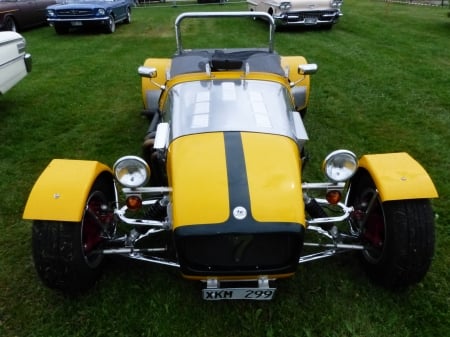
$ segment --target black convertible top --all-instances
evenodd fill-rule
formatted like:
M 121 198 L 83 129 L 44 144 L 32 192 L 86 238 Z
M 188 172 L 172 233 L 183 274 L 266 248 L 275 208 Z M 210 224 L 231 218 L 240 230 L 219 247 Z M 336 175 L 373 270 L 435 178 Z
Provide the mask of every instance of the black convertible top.
M 213 71 L 240 70 L 245 70 L 248 64 L 248 72 L 268 72 L 284 76 L 285 73 L 281 66 L 280 57 L 277 53 L 267 51 L 267 49 L 220 49 L 216 50 L 198 50 L 186 51 L 173 57 L 170 73 L 171 77 L 182 74 L 208 71 L 206 65 L 209 64 L 209 68 Z

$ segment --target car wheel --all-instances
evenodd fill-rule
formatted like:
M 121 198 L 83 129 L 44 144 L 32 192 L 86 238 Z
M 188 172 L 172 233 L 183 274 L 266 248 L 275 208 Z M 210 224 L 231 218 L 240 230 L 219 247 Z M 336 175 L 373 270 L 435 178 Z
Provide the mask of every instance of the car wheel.
M 87 289 L 93 286 L 100 276 L 103 258 L 103 254 L 97 251 L 104 239 L 102 231 L 108 214 L 105 214 L 105 207 L 108 201 L 105 193 L 95 187 L 89 195 L 81 222 L 47 221 L 34 221 L 32 231 L 32 242 L 34 262 L 38 275 L 45 285 L 51 288 L 58 289 L 68 293 L 76 293 Z
M 13 17 L 9 16 L 7 16 L 4 21 L 4 30 L 17 32 L 18 31 L 17 26 Z
M 54 27 L 56 33 L 60 35 L 67 34 L 69 30 L 69 27 L 65 25 L 59 24 L 55 24 Z
M 116 26 L 115 21 L 113 15 L 110 15 L 108 21 L 106 25 L 106 33 L 111 34 L 109 33 L 114 33 L 115 31 Z
M 430 202 L 426 199 L 400 200 L 382 202 L 377 194 L 375 185 L 368 173 L 356 175 L 351 185 L 349 204 L 354 207 L 352 225 L 354 230 L 358 233 L 365 248 L 361 254 L 363 265 L 369 276 L 375 282 L 392 289 L 403 288 L 421 281 L 426 274 L 430 266 L 434 252 L 435 237 L 434 226 L 434 217 Z M 371 200 L 375 201 L 370 208 Z
M 124 23 L 128 24 L 131 23 L 132 18 L 131 17 L 131 10 L 129 9 L 127 9 L 127 13 L 126 18 L 124 21 Z

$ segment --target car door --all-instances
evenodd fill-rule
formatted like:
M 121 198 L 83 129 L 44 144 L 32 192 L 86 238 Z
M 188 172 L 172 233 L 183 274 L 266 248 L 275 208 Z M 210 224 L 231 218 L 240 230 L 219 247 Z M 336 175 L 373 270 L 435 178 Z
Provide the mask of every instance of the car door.
M 15 4 L 17 6 L 18 10 L 17 15 L 15 15 L 15 17 L 18 22 L 20 28 L 23 29 L 31 26 L 35 24 L 39 21 L 36 17 L 35 0 L 17 0 Z
M 34 10 L 36 14 L 35 16 L 37 21 L 36 20 L 36 24 L 45 23 L 46 23 L 46 7 L 57 3 L 56 2 L 55 0 L 32 0 L 34 3 Z
M 42 24 L 46 23 L 46 7 L 56 2 L 53 0 L 15 0 L 15 4 L 18 9 L 17 15 L 15 17 L 20 28 L 23 29 Z

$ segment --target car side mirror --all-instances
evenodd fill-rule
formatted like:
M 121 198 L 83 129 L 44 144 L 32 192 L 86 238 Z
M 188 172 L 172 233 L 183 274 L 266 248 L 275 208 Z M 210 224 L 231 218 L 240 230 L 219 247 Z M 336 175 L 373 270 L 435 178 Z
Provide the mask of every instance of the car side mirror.
M 138 74 L 142 77 L 149 78 L 153 78 L 157 77 L 157 69 L 155 68 L 143 66 L 140 66 L 138 69 Z
M 153 67 L 139 66 L 138 69 L 138 74 L 143 78 L 149 78 L 151 82 L 152 83 L 156 86 L 163 90 L 165 89 L 165 86 L 155 82 L 152 79 L 157 77 L 157 69 Z
M 318 68 L 317 64 L 300 64 L 298 67 L 297 71 L 299 75 L 303 75 L 302 77 L 294 82 L 291 82 L 290 85 L 291 88 L 296 86 L 297 85 L 305 79 L 307 75 L 309 75 L 313 74 L 317 72 Z
M 318 68 L 317 64 L 300 64 L 298 68 L 298 74 L 303 75 L 308 75 L 313 74 L 317 72 Z

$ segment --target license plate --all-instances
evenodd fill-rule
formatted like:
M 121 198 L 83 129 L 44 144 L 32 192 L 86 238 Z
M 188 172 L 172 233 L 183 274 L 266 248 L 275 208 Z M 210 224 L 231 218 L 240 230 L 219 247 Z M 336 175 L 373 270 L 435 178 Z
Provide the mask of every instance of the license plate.
M 308 17 L 306 18 L 305 19 L 305 24 L 316 24 L 317 20 L 317 18 L 313 17 Z
M 226 288 L 210 289 L 206 288 L 208 289 L 203 289 L 203 299 L 206 300 L 271 300 L 277 288 L 263 288 L 265 289 L 257 288 Z
M 71 24 L 73 26 L 82 26 L 83 25 L 81 21 L 72 21 Z

